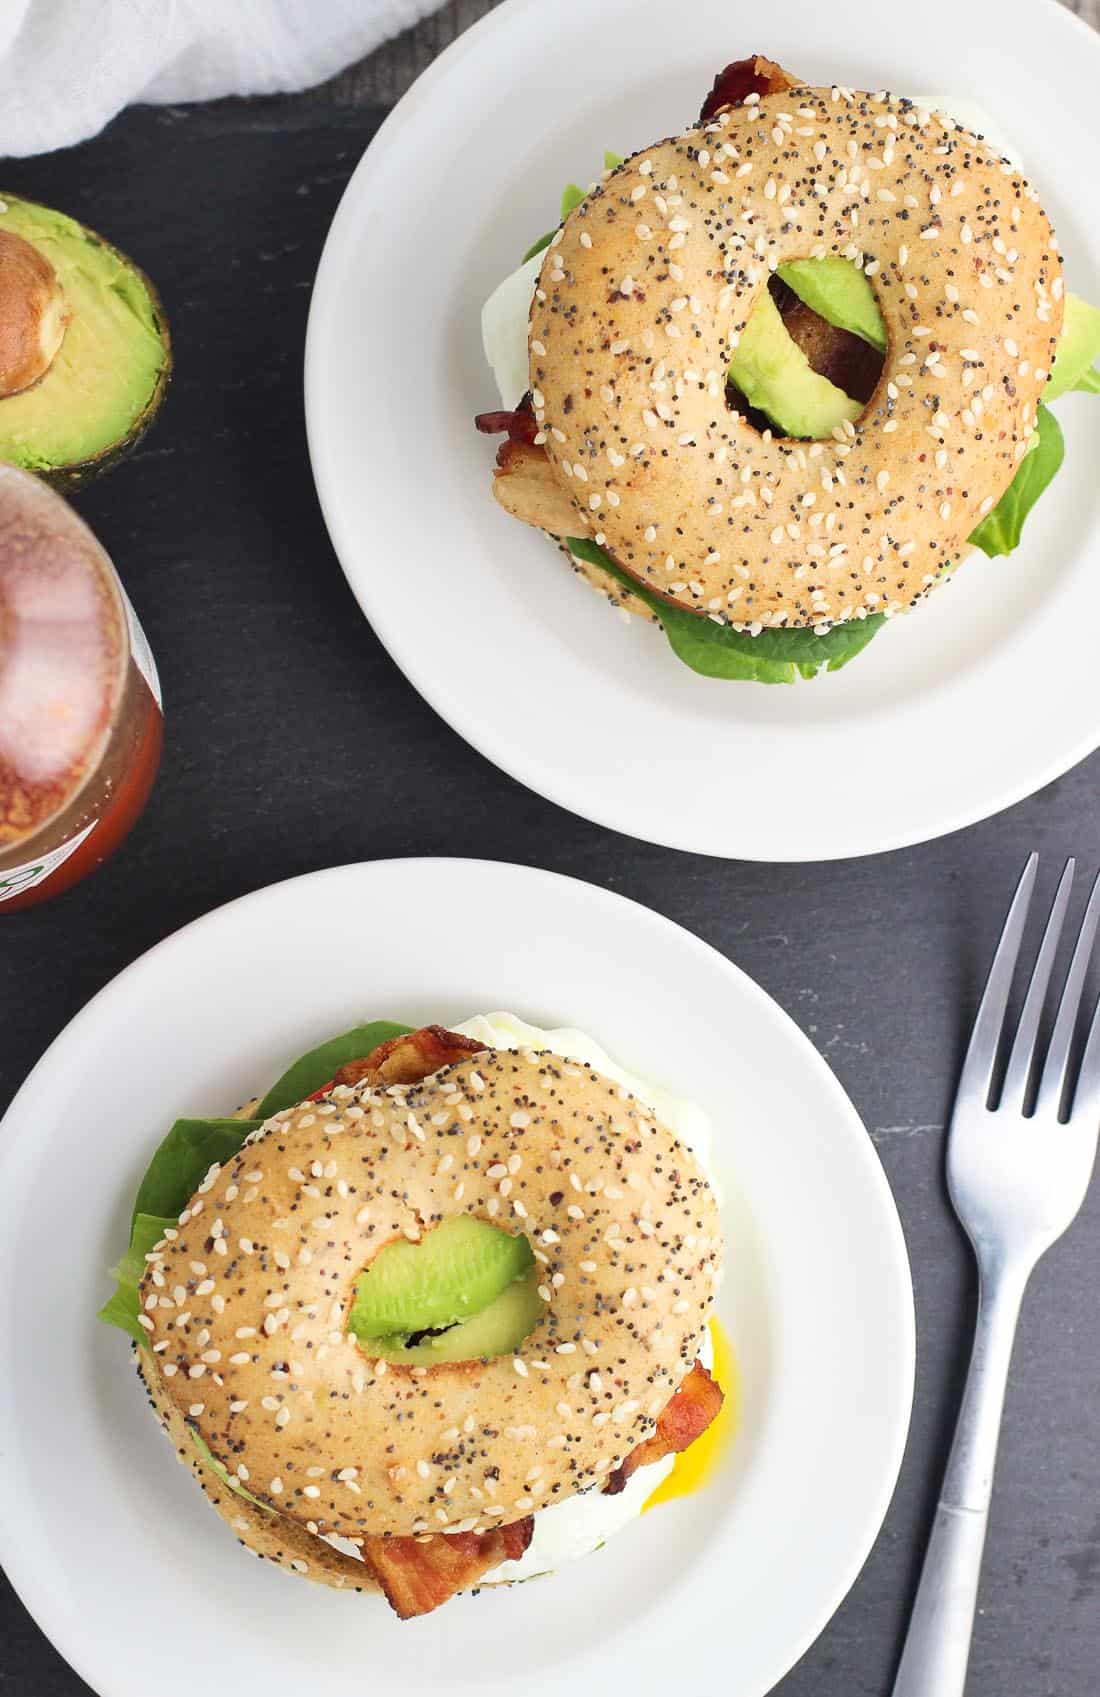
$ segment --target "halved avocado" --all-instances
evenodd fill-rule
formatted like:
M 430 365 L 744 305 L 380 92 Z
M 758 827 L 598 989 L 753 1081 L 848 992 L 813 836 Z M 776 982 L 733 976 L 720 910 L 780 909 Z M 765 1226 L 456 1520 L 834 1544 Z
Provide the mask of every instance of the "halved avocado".
M 74 491 L 114 465 L 135 447 L 158 414 L 168 384 L 172 363 L 170 336 L 162 307 L 151 281 L 131 260 L 89 229 L 62 213 L 0 192 L 0 230 L 24 239 L 52 266 L 62 290 L 67 321 L 61 345 L 44 373 L 32 387 L 0 397 L 0 460 L 34 472 L 65 493 Z

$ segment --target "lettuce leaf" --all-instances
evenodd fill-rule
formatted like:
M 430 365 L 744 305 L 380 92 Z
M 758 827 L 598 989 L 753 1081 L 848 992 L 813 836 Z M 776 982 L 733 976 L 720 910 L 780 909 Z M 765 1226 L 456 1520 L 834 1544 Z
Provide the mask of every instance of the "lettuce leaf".
M 168 1217 L 173 1224 L 212 1165 L 226 1161 L 238 1152 L 249 1133 L 262 1123 L 261 1119 L 188 1119 L 177 1120 L 158 1146 L 141 1182 L 134 1205 L 134 1221 L 141 1214 Z
M 380 1044 L 413 1028 L 393 1021 L 376 1021 L 357 1026 L 308 1052 L 294 1063 L 270 1089 L 252 1118 L 178 1118 L 159 1144 L 141 1181 L 132 1211 L 130 1245 L 110 1274 L 116 1281 L 116 1290 L 100 1310 L 97 1318 L 124 1331 L 140 1345 L 146 1346 L 147 1335 L 139 1323 L 139 1288 L 148 1252 L 173 1226 L 213 1164 L 223 1164 L 240 1150 L 249 1135 L 271 1115 L 304 1099 L 329 1081 L 337 1069 L 346 1062 L 364 1057 Z
M 532 244 L 524 254 L 521 263 L 525 264 L 548 247 L 556 231 L 549 231 Z
M 882 614 L 838 625 L 820 637 L 806 627 L 770 628 L 753 636 L 676 607 L 623 571 L 602 548 L 587 539 L 567 538 L 571 553 L 603 570 L 654 611 L 676 656 L 698 674 L 716 678 L 779 684 L 815 676 L 821 669 L 839 670 L 865 648 L 886 621 Z
M 409 1026 L 390 1021 L 374 1021 L 353 1028 L 310 1051 L 293 1064 L 271 1088 L 257 1107 L 256 1113 L 260 1121 L 303 1100 L 329 1082 L 337 1070 L 346 1063 L 363 1058 L 382 1043 L 411 1030 Z
M 560 206 L 560 220 L 563 224 L 569 214 L 585 197 L 588 191 L 573 183 L 569 183 L 563 191 Z M 524 254 L 521 263 L 526 263 L 549 246 L 557 230 L 555 230 L 546 233 L 533 243 Z M 606 149 L 604 155 L 604 170 L 613 170 L 624 162 L 623 156 Z
M 203 1462 L 219 1479 L 228 1488 L 265 1513 L 273 1516 L 278 1512 L 253 1495 L 235 1475 L 230 1474 L 227 1468 L 212 1453 L 194 1426 L 188 1423 L 191 1439 Z
M 166 1229 L 175 1226 L 177 1215 L 161 1217 L 140 1213 L 134 1217 L 129 1247 L 110 1273 L 116 1280 L 116 1290 L 97 1315 L 99 1319 L 124 1331 L 142 1347 L 148 1347 L 148 1335 L 139 1322 L 139 1286 L 145 1270 L 147 1255 L 163 1237 Z
M 1058 421 L 1046 406 L 1040 403 L 1037 410 L 1037 442 L 1021 461 L 1012 482 L 999 501 L 971 534 L 969 542 L 991 557 L 1008 554 L 1018 545 L 1025 520 L 1060 468 L 1064 457 L 1064 437 Z
M 560 207 L 560 222 L 564 223 L 570 212 L 585 198 L 587 191 L 574 183 L 569 183 L 562 192 Z M 556 234 L 556 228 L 541 237 L 525 252 L 521 263 L 525 263 L 548 247 Z

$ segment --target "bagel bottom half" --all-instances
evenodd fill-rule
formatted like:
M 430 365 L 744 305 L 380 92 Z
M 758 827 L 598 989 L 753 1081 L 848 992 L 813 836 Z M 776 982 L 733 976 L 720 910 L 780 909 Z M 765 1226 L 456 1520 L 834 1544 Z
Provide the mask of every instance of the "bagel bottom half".
M 380 1588 L 366 1562 L 340 1551 L 293 1520 L 258 1505 L 229 1486 L 196 1445 L 188 1422 L 167 1396 L 155 1357 L 145 1349 L 136 1349 L 137 1370 L 153 1407 L 176 1451 L 179 1462 L 190 1469 L 206 1497 L 243 1546 L 253 1554 L 291 1572 L 337 1589 L 378 1592 Z

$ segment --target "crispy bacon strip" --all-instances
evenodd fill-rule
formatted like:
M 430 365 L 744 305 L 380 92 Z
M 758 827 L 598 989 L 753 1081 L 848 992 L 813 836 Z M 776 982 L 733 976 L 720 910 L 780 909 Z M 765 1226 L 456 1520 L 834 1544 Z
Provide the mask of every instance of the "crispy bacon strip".
M 528 391 L 514 411 L 498 411 L 479 414 L 475 419 L 476 429 L 487 434 L 505 433 L 507 438 L 498 450 L 493 495 L 509 514 L 523 522 L 555 535 L 574 534 L 581 525 L 576 509 L 560 485 L 543 445 L 534 441 L 539 430 Z
M 618 1494 L 637 1468 L 662 1460 L 667 1455 L 684 1451 L 705 1431 L 720 1411 L 725 1395 L 706 1368 L 698 1360 L 658 1417 L 654 1434 L 635 1448 L 609 1476 L 604 1489 L 605 1494 Z
M 544 447 L 508 441 L 498 452 L 492 493 L 504 509 L 519 520 L 556 536 L 574 535 L 585 530 L 585 525 L 565 490 L 561 486 Z
M 506 1561 L 519 1559 L 528 1548 L 533 1532 L 533 1515 L 485 1533 L 436 1534 L 421 1540 L 410 1536 L 368 1537 L 363 1544 L 362 1555 L 396 1614 L 403 1620 L 430 1613 L 458 1592 L 472 1587 L 490 1570 Z
M 317 1099 L 337 1084 L 352 1085 L 364 1082 L 386 1085 L 417 1083 L 443 1067 L 483 1051 L 484 1045 L 434 1023 L 388 1040 L 374 1049 L 367 1057 L 346 1063 L 322 1089 L 314 1094 Z
M 753 56 L 730 63 L 716 77 L 714 83 L 703 104 L 699 120 L 702 125 L 709 122 L 725 107 L 743 105 L 748 95 L 755 93 L 762 98 L 770 94 L 784 92 L 801 84 L 780 65 L 760 55 Z
M 490 435 L 506 433 L 510 442 L 532 445 L 539 428 L 534 413 L 531 395 L 528 390 L 515 409 L 484 412 L 475 416 L 475 426 L 479 432 Z

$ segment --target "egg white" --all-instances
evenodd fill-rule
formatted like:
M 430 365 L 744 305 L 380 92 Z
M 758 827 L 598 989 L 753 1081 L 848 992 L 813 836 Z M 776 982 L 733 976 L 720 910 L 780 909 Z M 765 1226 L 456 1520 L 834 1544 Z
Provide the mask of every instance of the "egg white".
M 541 1509 L 535 1514 L 532 1542 L 522 1558 L 494 1569 L 487 1583 L 515 1582 L 545 1574 L 589 1554 L 641 1514 L 646 1501 L 674 1467 L 673 1456 L 639 1469 L 618 1495 L 606 1495 L 598 1489 L 579 1494 Z M 715 1185 L 710 1163 L 714 1131 L 707 1114 L 694 1102 L 621 1068 L 589 1035 L 572 1028 L 542 1029 L 504 1011 L 471 1017 L 451 1028 L 492 1048 L 547 1050 L 559 1056 L 585 1062 L 638 1097 L 695 1155 Z M 700 1354 L 705 1366 L 711 1366 L 712 1354 L 708 1335 Z
M 486 359 L 493 372 L 503 408 L 515 408 L 529 387 L 528 322 L 537 277 L 544 257 L 540 252 L 506 277 L 485 303 L 482 313 L 482 337 Z M 945 115 L 985 138 L 1019 169 L 1023 165 L 1019 153 L 981 105 L 964 97 L 934 94 L 913 97 L 914 106 Z

